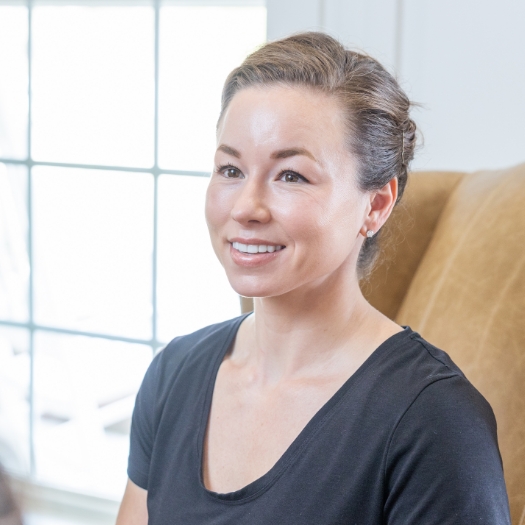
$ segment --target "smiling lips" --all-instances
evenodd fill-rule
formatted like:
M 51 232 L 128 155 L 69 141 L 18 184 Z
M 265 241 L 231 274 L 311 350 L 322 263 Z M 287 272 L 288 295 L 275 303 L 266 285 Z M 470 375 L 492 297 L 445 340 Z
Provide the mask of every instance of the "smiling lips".
M 254 268 L 266 265 L 277 258 L 280 252 L 284 250 L 285 246 L 281 245 L 253 244 L 247 244 L 236 241 L 230 242 L 230 254 L 233 262 L 238 266 L 249 268 Z
M 265 245 L 245 244 L 238 242 L 233 242 L 232 245 L 234 249 L 242 253 L 248 254 L 267 253 L 272 253 L 276 251 L 279 251 L 284 248 L 284 246 L 278 245 Z

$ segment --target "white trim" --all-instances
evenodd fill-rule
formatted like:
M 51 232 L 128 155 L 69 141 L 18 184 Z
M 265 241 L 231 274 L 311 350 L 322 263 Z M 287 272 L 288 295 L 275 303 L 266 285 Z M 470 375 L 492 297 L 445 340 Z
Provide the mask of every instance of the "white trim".
M 153 0 L 32 0 L 33 7 L 48 6 L 79 6 L 96 7 L 121 6 L 125 7 L 146 6 L 153 7 Z
M 154 6 L 155 0 L 31 0 L 34 7 L 45 5 L 50 6 L 140 6 Z M 161 0 L 161 7 L 173 5 L 188 6 L 266 6 L 266 0 Z M 0 0 L 0 6 L 7 5 L 19 5 L 26 6 L 29 0 Z
M 403 53 L 403 33 L 404 11 L 404 0 L 397 0 L 396 5 L 396 22 L 395 39 L 394 64 L 395 72 L 398 76 L 401 74 Z
M 237 6 L 241 7 L 266 6 L 266 0 L 161 0 L 161 6 L 177 5 L 178 6 L 193 6 L 191 5 L 200 6 Z

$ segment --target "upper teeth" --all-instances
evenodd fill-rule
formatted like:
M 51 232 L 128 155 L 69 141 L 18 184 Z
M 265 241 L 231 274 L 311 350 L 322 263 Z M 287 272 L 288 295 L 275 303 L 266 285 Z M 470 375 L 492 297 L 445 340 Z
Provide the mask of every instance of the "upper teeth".
M 244 244 L 237 242 L 233 242 L 233 248 L 239 251 L 246 253 L 250 253 L 254 254 L 257 253 L 261 253 L 272 252 L 281 250 L 285 246 L 267 245 L 250 245 Z

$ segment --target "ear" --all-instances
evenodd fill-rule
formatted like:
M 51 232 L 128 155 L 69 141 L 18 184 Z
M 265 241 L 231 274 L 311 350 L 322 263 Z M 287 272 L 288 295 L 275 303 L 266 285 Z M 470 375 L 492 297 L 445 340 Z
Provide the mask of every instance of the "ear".
M 367 237 L 367 232 L 371 230 L 374 234 L 378 232 L 384 224 L 390 215 L 396 202 L 398 193 L 398 179 L 394 176 L 384 187 L 369 194 L 370 201 L 368 207 L 368 213 L 363 226 L 360 231 L 363 236 Z

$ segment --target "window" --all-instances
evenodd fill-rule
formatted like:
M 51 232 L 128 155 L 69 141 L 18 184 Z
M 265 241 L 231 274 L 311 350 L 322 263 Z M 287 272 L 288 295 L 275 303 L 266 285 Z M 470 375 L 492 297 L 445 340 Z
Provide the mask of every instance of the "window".
M 0 2 L 0 459 L 9 470 L 39 483 L 114 499 L 120 498 L 125 484 L 130 418 L 137 390 L 153 354 L 173 337 L 240 314 L 239 299 L 229 286 L 209 244 L 203 213 L 204 194 L 212 161 L 215 128 L 222 84 L 228 72 L 266 39 L 266 9 L 261 1 L 191 1 L 181 2 L 141 1 L 69 2 L 64 1 Z

